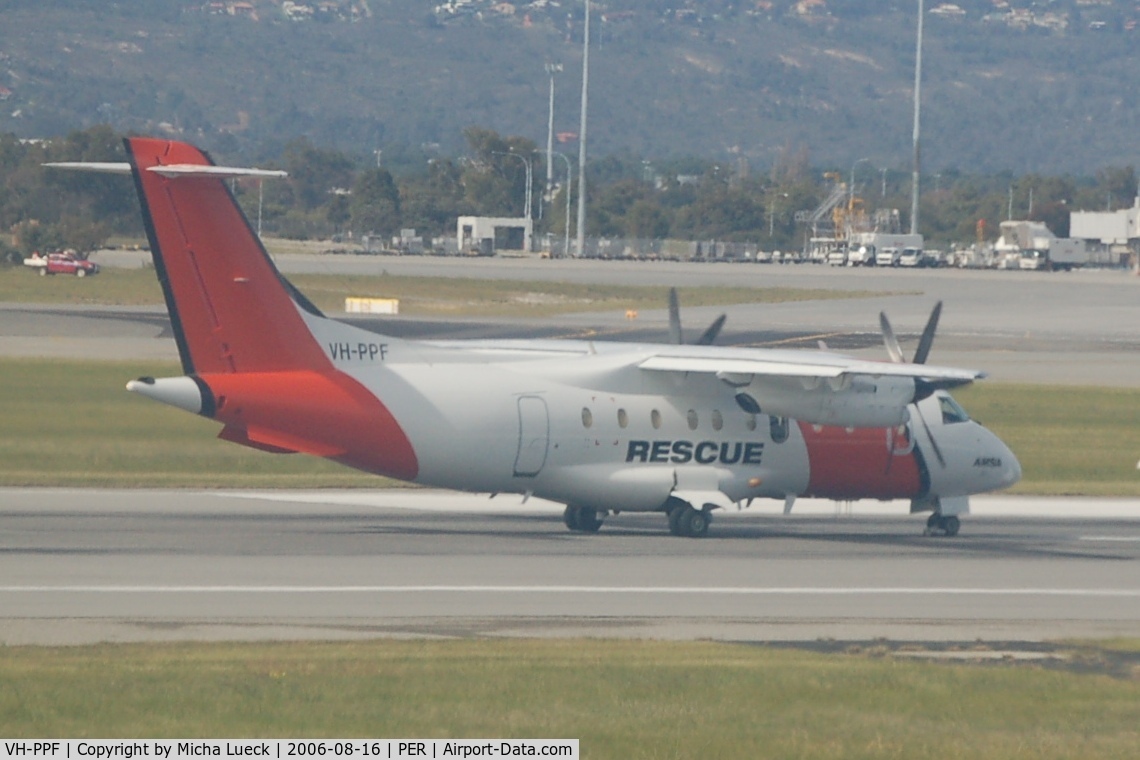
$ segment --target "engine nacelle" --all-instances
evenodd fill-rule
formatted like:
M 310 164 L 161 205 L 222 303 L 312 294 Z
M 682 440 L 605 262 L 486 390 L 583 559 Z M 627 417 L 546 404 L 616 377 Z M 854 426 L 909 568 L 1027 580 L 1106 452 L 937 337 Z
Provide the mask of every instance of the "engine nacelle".
M 916 392 L 915 381 L 908 377 L 857 375 L 829 379 L 813 378 L 773 380 L 767 377 L 737 390 L 737 401 L 745 411 L 792 418 L 813 424 L 847 427 L 891 427 L 905 423 L 909 418 L 908 405 L 914 401 Z

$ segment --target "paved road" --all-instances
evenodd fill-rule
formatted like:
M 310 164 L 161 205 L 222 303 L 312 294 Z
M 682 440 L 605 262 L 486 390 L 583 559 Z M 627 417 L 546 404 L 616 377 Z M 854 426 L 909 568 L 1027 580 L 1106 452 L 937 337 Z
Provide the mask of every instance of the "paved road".
M 865 505 L 858 514 L 837 514 L 829 503 L 807 503 L 802 517 L 780 518 L 778 503 L 760 505 L 757 513 L 724 514 L 704 541 L 669 536 L 659 515 L 611 517 L 599 535 L 570 535 L 553 505 L 428 491 L 223 493 L 219 492 L 0 489 L 0 643 L 70 643 L 110 640 L 341 638 L 385 636 L 512 635 L 796 640 L 835 639 L 1036 640 L 1070 636 L 1140 635 L 1140 502 L 981 498 L 958 539 L 923 538 L 921 518 L 905 517 L 901 505 Z M 1084 514 L 1083 519 L 1017 516 L 1026 512 Z

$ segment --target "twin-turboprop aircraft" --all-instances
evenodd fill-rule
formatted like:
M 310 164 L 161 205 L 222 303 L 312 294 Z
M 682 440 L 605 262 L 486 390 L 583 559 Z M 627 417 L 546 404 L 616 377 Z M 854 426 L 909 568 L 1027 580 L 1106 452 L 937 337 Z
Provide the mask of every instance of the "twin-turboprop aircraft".
M 129 137 L 129 165 L 71 164 L 71 168 L 130 172 L 134 178 L 157 273 L 165 296 L 184 371 L 181 377 L 134 379 L 127 389 L 222 423 L 221 439 L 267 451 L 322 456 L 358 469 L 424 485 L 473 492 L 525 494 L 565 504 L 564 522 L 572 531 L 596 532 L 607 515 L 625 511 L 662 512 L 675 536 L 705 536 L 714 509 L 746 506 L 759 497 L 782 500 L 788 512 L 798 495 L 836 499 L 909 499 L 912 511 L 932 511 L 927 532 L 955 535 L 971 494 L 1000 489 L 1018 481 L 1021 469 L 1013 454 L 995 435 L 969 417 L 945 390 L 974 381 L 982 372 L 925 365 L 938 316 L 937 306 L 912 362 L 906 362 L 884 316 L 882 320 L 890 362 L 871 362 L 823 351 L 713 347 L 720 320 L 694 345 L 682 345 L 674 301 L 671 313 L 674 344 L 539 340 L 415 341 L 384 336 L 327 318 L 280 275 L 225 185 L 225 178 L 270 175 L 260 170 L 219 167 L 188 143 Z

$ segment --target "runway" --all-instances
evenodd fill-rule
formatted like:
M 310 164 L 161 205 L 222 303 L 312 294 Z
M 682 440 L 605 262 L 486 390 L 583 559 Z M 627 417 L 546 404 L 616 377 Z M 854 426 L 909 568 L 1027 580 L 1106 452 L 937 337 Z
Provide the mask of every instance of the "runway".
M 416 490 L 375 491 L 223 492 L 0 489 L 0 643 L 70 644 L 101 641 L 488 636 L 566 636 L 763 641 L 840 640 L 1032 641 L 1068 637 L 1136 636 L 1140 629 L 1140 500 L 1042 500 L 1008 497 L 978 498 L 959 538 L 922 537 L 923 518 L 906 516 L 904 505 L 804 503 L 802 515 L 785 518 L 775 502 L 718 518 L 706 540 L 672 538 L 659 515 L 612 516 L 598 535 L 571 534 L 562 526 L 558 507 L 541 502 Z

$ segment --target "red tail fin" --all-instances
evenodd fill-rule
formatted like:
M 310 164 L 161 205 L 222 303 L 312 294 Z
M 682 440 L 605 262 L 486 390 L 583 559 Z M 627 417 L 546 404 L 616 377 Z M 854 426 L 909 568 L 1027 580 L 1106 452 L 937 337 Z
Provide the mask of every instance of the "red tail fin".
M 163 288 L 185 374 L 283 371 L 295 369 L 324 369 L 331 365 L 298 313 L 297 294 L 283 280 L 225 184 L 225 172 L 210 176 L 208 168 L 196 172 L 194 167 L 213 167 L 213 163 L 205 153 L 184 143 L 148 138 L 128 138 L 126 142 L 158 277 Z

